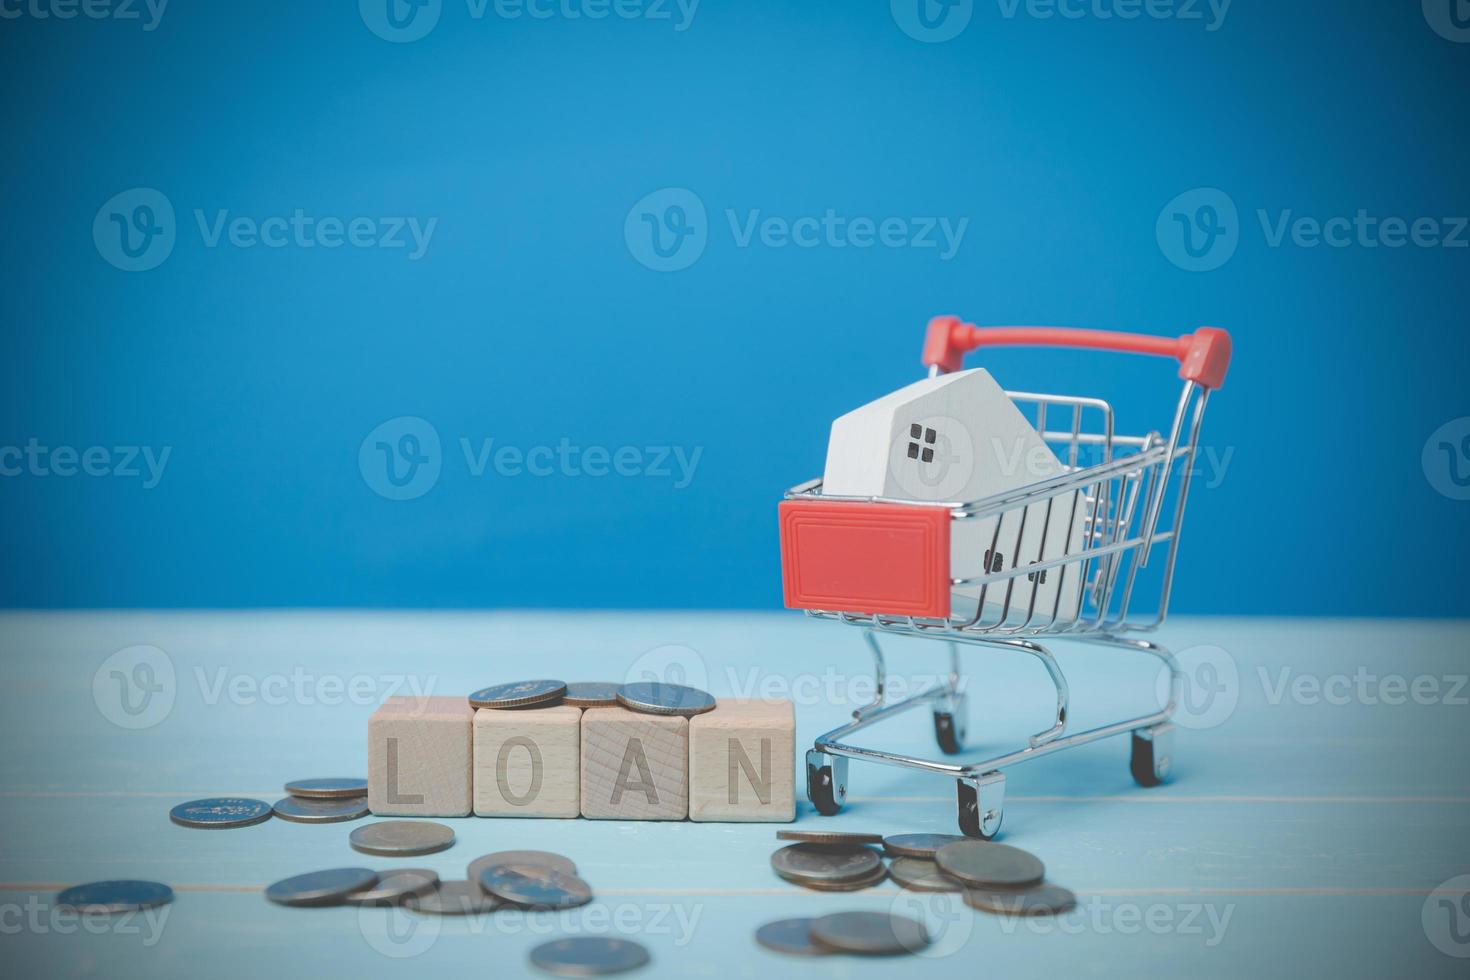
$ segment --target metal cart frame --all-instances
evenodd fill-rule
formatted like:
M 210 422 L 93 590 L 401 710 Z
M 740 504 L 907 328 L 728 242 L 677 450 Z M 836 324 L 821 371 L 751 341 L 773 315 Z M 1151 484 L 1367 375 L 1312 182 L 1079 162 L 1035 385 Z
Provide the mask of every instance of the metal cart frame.
M 1173 716 L 1182 680 L 1174 655 L 1161 644 L 1127 635 L 1154 631 L 1165 621 L 1192 468 L 1209 393 L 1222 385 L 1232 352 L 1228 333 L 1208 326 L 1179 338 L 1050 327 L 979 327 L 942 316 L 930 321 L 923 358 L 931 376 L 959 370 L 964 353 L 983 346 L 1026 345 L 1073 347 L 1168 356 L 1179 360 L 1183 389 L 1167 434 L 1116 435 L 1112 406 L 1101 399 L 1007 391 L 1049 445 L 1066 450 L 1064 474 L 1011 492 L 975 501 L 926 502 L 823 494 L 820 478 L 787 490 L 781 509 L 783 576 L 788 607 L 803 608 L 808 616 L 859 626 L 873 658 L 875 693 L 871 702 L 853 711 L 852 721 L 817 738 L 806 758 L 808 798 L 824 816 L 840 812 L 849 791 L 849 759 L 883 763 L 955 778 L 959 826 L 965 835 L 990 840 L 1000 829 L 1004 812 L 1005 767 L 1130 731 L 1132 776 L 1143 787 L 1164 781 L 1173 763 Z M 959 652 L 964 644 L 1020 652 L 1040 660 L 1056 690 L 1055 710 L 1050 725 L 1013 750 L 975 763 L 934 760 L 851 744 L 848 737 L 907 710 L 930 705 L 937 742 L 947 756 L 963 752 L 967 716 Z M 1042 637 L 1072 640 L 1156 657 L 1170 673 L 1170 698 L 1158 711 L 1068 734 L 1070 694 L 1067 679 Z M 874 520 L 904 526 L 915 534 L 945 534 L 940 559 L 923 558 L 922 572 L 943 595 L 939 606 L 915 612 L 913 591 L 873 562 L 833 560 L 814 551 Z M 948 678 L 904 699 L 890 699 L 886 692 L 886 660 L 879 636 L 918 637 L 946 641 L 950 654 Z M 953 577 L 948 564 L 948 522 L 992 520 L 991 553 L 1010 555 L 1010 567 L 991 567 L 990 552 L 978 574 Z M 1063 609 L 1061 587 L 1051 608 L 1039 608 L 1035 589 L 1025 609 L 1012 603 L 1015 580 L 1045 574 L 1080 576 L 1075 608 Z M 1155 610 L 1136 618 L 1129 614 L 1141 573 L 1157 547 L 1163 552 Z M 1080 549 L 1067 542 L 1058 553 L 1047 554 L 1049 522 L 1075 519 L 1080 507 L 1083 530 Z M 1041 543 L 1032 561 L 1020 560 L 1026 520 L 1043 520 Z M 980 587 L 973 616 L 950 608 L 950 589 Z M 801 536 L 799 521 L 825 522 L 823 536 Z M 859 555 L 867 537 L 846 542 L 845 558 Z M 826 576 L 814 590 L 804 575 L 804 566 Z M 833 595 L 850 596 L 849 609 L 831 608 Z M 1059 413 L 1069 418 L 1066 428 L 1048 429 Z M 1084 451 L 1100 457 L 1093 465 L 1081 465 Z

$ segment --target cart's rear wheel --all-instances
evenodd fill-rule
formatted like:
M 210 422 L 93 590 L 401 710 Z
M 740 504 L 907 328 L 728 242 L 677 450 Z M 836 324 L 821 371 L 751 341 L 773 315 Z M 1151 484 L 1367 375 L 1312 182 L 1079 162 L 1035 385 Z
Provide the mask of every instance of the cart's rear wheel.
M 964 694 L 958 694 L 948 697 L 942 704 L 935 707 L 933 714 L 936 742 L 943 753 L 953 755 L 963 752 L 966 738 L 967 704 Z
M 820 815 L 831 816 L 839 813 L 845 801 L 847 789 L 847 761 L 845 757 L 829 756 L 816 750 L 810 750 L 807 754 L 807 796 Z
M 1173 725 L 1169 722 L 1149 728 L 1137 730 L 1132 733 L 1130 767 L 1134 779 L 1140 786 L 1151 787 L 1160 785 L 1167 779 L 1172 766 L 1173 744 Z

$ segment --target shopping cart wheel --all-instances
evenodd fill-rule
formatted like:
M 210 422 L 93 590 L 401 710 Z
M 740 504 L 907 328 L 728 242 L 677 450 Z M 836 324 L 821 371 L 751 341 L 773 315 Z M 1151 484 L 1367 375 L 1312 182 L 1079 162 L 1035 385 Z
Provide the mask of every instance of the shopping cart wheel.
M 966 734 L 966 699 L 964 695 L 953 695 L 941 706 L 936 706 L 933 714 L 936 740 L 942 752 L 951 755 L 963 753 Z
M 821 815 L 830 816 L 837 814 L 845 802 L 847 790 L 848 758 L 841 756 L 831 756 L 814 749 L 806 753 L 807 773 L 807 794 L 810 801 Z
M 957 781 L 958 819 L 961 831 L 965 836 L 991 841 L 998 833 L 1003 819 L 1005 787 L 1005 776 L 1000 771 L 993 771 L 974 778 L 962 778 Z
M 1149 728 L 1135 730 L 1132 734 L 1130 768 L 1135 781 L 1141 786 L 1150 787 L 1159 785 L 1167 779 L 1172 765 L 1174 724 L 1166 722 Z

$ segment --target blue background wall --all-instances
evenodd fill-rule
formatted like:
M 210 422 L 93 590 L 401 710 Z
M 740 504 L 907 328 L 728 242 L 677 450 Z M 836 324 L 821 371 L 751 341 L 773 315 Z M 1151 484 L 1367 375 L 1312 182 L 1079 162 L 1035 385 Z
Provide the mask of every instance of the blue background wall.
M 1058 323 L 1178 333 L 1207 322 L 1233 331 L 1238 358 L 1204 436 L 1227 467 L 1193 498 L 1176 612 L 1463 615 L 1470 508 L 1425 443 L 1443 423 L 1466 432 L 1470 248 L 1273 245 L 1258 216 L 1450 218 L 1470 214 L 1465 103 L 1470 47 L 1430 29 L 1449 4 L 1235 1 L 1221 21 L 1201 2 L 1194 18 L 1040 17 L 996 0 L 959 4 L 927 35 L 902 2 L 703 0 L 689 21 L 670 1 L 642 18 L 507 17 L 444 0 L 427 35 L 404 44 L 381 38 L 383 2 L 173 2 L 158 21 L 37 18 L 32 7 L 0 20 L 5 138 L 0 447 L 144 446 L 171 454 L 156 487 L 130 476 L 62 476 L 12 455 L 0 486 L 5 606 L 779 606 L 774 505 L 782 489 L 820 471 L 829 419 L 916 376 L 923 325 L 936 312 L 989 323 Z M 1005 351 L 980 360 L 1010 387 L 1105 395 L 1117 401 L 1125 430 L 1164 425 L 1176 390 L 1167 364 L 1078 354 Z M 196 220 L 293 214 L 438 220 L 422 258 L 408 248 L 209 246 Z M 666 476 L 473 475 L 459 441 L 518 446 L 679 447 L 702 455 L 687 487 Z M 969 219 L 959 249 L 740 245 L 726 218 L 823 216 Z M 439 437 L 438 479 L 407 501 L 358 457 L 370 430 L 400 416 L 422 417 Z M 687 188 L 706 209 L 689 267 L 667 273 L 624 221 L 640 198 L 665 188 Z M 1157 220 L 1177 194 L 1217 187 L 1239 211 L 1199 272 Z M 134 215 L 133 187 L 156 189 L 175 211 L 168 257 L 149 271 L 126 271 L 109 214 Z

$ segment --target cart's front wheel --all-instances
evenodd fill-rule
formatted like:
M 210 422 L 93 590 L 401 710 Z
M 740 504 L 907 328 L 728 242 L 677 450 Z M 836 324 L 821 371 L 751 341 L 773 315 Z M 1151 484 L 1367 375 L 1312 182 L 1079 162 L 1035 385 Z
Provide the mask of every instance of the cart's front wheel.
M 1131 772 L 1136 782 L 1143 787 L 1152 787 L 1162 784 L 1167 778 L 1172 767 L 1173 745 L 1173 724 L 1168 722 L 1132 732 L 1130 766 Z
M 972 779 L 958 779 L 957 786 L 958 820 L 961 831 L 965 836 L 985 840 L 992 840 L 999 832 L 1004 813 L 1005 778 L 1001 772 L 994 771 Z
M 807 796 L 820 815 L 829 816 L 836 815 L 844 804 L 847 791 L 847 758 L 839 756 L 830 756 L 814 749 L 807 752 Z

